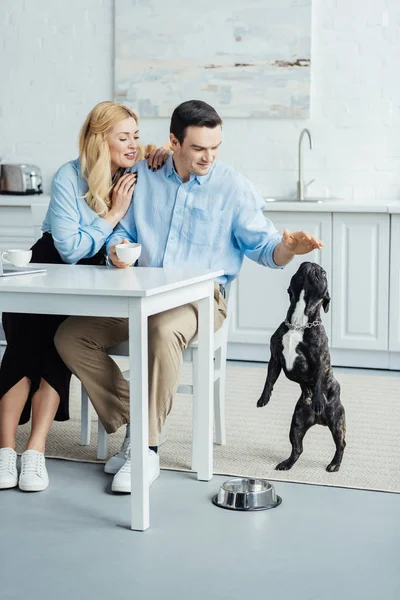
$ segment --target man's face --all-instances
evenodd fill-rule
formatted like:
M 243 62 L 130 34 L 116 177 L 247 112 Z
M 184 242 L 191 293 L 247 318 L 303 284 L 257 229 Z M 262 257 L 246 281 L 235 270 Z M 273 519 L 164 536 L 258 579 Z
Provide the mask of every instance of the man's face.
M 186 134 L 182 144 L 180 144 L 173 134 L 169 135 L 174 152 L 174 160 L 179 166 L 179 170 L 186 174 L 205 175 L 209 172 L 211 167 L 217 156 L 219 147 L 221 143 L 222 132 L 221 125 L 214 128 L 191 126 L 186 129 Z

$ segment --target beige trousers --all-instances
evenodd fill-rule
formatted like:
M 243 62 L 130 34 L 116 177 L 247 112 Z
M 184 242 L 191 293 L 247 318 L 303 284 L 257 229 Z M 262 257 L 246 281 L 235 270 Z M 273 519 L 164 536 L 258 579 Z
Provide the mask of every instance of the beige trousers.
M 108 433 L 112 433 L 130 421 L 129 408 L 129 386 L 115 362 L 106 352 L 107 349 L 128 339 L 128 320 L 123 318 L 79 317 L 69 317 L 60 326 L 55 337 L 55 345 L 63 361 L 81 381 L 103 425 Z M 172 407 L 173 399 L 179 384 L 182 361 L 182 354 L 196 334 L 198 325 L 198 313 L 196 303 L 178 307 L 149 317 L 148 322 L 149 413 L 149 446 L 157 446 L 159 434 Z M 216 286 L 214 296 L 214 329 L 218 330 L 226 317 L 226 302 Z

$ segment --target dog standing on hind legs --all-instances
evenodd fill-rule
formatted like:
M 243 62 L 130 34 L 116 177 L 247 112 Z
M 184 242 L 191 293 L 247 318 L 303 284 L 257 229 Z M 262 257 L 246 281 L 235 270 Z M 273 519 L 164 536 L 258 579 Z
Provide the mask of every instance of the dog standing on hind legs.
M 299 458 L 303 450 L 303 439 L 309 428 L 316 424 L 327 426 L 331 431 L 336 447 L 335 455 L 326 469 L 330 472 L 339 471 L 345 447 L 345 412 L 340 400 L 340 386 L 333 374 L 331 366 L 327 335 L 320 319 L 321 306 L 326 313 L 329 309 L 330 299 L 325 271 L 317 263 L 303 262 L 292 278 L 288 289 L 290 304 L 286 319 L 273 334 L 270 344 L 271 356 L 268 364 L 267 379 L 261 396 L 257 403 L 257 407 L 263 407 L 269 402 L 273 388 L 282 369 L 288 379 L 300 384 L 301 395 L 295 407 L 290 430 L 290 439 L 292 450 L 290 457 L 276 466 L 276 470 L 289 470 Z

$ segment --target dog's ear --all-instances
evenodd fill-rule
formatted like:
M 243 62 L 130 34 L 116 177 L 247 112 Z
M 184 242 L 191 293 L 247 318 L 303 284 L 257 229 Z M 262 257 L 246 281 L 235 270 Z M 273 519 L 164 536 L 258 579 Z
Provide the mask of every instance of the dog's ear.
M 326 314 L 328 312 L 331 299 L 328 292 L 327 292 L 322 302 L 323 309 Z

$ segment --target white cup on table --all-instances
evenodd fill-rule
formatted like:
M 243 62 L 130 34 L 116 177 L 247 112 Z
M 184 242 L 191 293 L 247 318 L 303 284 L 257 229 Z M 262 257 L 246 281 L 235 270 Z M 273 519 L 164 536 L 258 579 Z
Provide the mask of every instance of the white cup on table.
M 24 267 L 28 265 L 32 257 L 32 250 L 15 249 L 11 249 L 2 253 L 0 257 L 0 261 L 18 267 Z
M 141 248 L 142 250 L 141 244 L 137 243 L 122 243 L 115 246 L 116 253 L 118 257 L 122 262 L 127 263 L 132 265 L 137 261 L 141 254 Z

